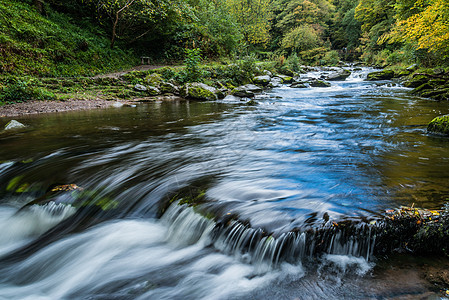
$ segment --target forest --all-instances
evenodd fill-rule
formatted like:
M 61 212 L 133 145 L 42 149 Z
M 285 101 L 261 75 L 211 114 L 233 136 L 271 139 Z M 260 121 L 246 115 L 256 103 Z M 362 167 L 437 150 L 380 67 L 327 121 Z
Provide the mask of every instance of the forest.
M 366 64 L 380 66 L 404 65 L 417 64 L 423 67 L 445 66 L 448 62 L 449 48 L 449 2 L 442 0 L 230 0 L 70 0 L 23 0 L 19 1 L 5 0 L 0 3 L 0 75 L 66 76 L 89 75 L 114 70 L 137 64 L 141 56 L 150 57 L 152 63 L 174 63 L 183 61 L 187 49 L 199 49 L 203 60 L 223 60 L 252 55 L 258 59 L 267 60 L 292 59 L 308 65 L 334 65 L 340 61 L 350 61 L 359 60 Z

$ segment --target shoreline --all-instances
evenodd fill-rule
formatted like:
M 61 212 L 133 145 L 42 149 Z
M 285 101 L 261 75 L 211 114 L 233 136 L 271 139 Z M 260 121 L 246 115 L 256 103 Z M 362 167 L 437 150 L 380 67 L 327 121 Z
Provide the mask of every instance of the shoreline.
M 86 100 L 76 99 L 63 101 L 59 100 L 32 100 L 25 102 L 4 105 L 0 107 L 0 119 L 6 118 L 17 117 L 50 113 L 91 110 L 96 109 L 104 109 L 113 107 L 130 106 L 138 104 L 159 101 L 164 101 L 187 100 L 181 97 L 159 96 L 156 97 L 148 97 L 129 99 L 117 99 L 113 100 L 97 99 L 90 99 Z
M 64 101 L 50 100 L 46 101 L 38 100 L 32 100 L 25 102 L 3 105 L 5 106 L 0 106 L 0 118 L 19 117 L 29 115 L 34 115 L 46 113 L 52 113 L 74 111 L 78 111 L 113 107 L 115 103 L 120 103 L 124 104 L 124 101 L 119 100 L 115 101 L 107 100 L 97 99 L 95 100 L 72 100 Z

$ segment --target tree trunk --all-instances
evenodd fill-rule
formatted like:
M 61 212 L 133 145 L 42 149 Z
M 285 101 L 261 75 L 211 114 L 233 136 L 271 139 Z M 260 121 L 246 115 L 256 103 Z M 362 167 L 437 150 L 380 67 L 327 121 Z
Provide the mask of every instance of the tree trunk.
M 116 36 L 116 30 L 119 18 L 119 12 L 117 12 L 115 16 L 115 21 L 114 19 L 112 30 L 112 34 L 110 48 L 112 49 L 114 47 Z

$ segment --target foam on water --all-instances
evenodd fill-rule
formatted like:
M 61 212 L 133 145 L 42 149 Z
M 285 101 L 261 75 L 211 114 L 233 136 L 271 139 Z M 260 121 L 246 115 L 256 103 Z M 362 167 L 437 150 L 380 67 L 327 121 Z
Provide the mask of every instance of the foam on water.
M 0 256 L 9 252 L 26 243 L 30 238 L 38 236 L 68 217 L 72 215 L 77 210 L 69 205 L 57 204 L 53 202 L 50 202 L 45 205 L 40 206 L 36 205 L 31 206 L 28 208 L 19 212 L 14 208 L 4 206 L 0 208 L 0 227 L 6 229 L 0 231 Z

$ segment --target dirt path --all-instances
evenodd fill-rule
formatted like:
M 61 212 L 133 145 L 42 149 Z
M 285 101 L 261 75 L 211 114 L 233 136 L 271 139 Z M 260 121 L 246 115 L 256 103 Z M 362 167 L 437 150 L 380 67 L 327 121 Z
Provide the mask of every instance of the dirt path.
M 124 71 L 98 75 L 93 78 L 117 78 L 124 74 L 125 74 L 132 71 L 144 71 L 156 69 L 168 66 L 166 65 L 140 65 Z
M 105 108 L 113 106 L 116 102 L 129 102 L 125 100 L 119 100 L 113 101 L 96 98 L 98 99 L 86 100 L 80 100 L 76 99 L 64 101 L 37 101 L 33 100 L 21 103 L 9 104 L 0 107 L 0 118 L 7 118 L 32 114 L 47 113 L 58 112 L 93 109 L 100 108 Z M 124 71 L 105 74 L 96 76 L 93 78 L 117 78 L 122 75 L 135 70 L 142 71 L 150 70 L 164 67 L 164 65 L 140 65 Z

